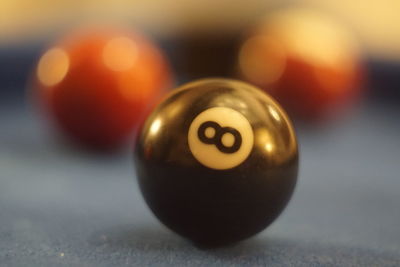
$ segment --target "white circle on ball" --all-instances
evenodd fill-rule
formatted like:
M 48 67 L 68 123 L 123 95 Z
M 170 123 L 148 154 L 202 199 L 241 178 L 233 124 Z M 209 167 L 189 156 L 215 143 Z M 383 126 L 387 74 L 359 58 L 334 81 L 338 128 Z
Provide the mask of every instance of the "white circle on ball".
M 254 136 L 252 128 L 246 117 L 239 112 L 233 109 L 225 107 L 214 107 L 201 112 L 192 122 L 189 128 L 188 135 L 188 141 L 190 150 L 194 157 L 204 166 L 212 169 L 223 170 L 234 168 L 246 160 L 253 148 Z M 208 122 L 212 122 L 217 128 L 208 127 L 204 129 L 204 136 L 210 141 L 204 142 L 199 138 L 199 130 L 202 125 Z M 231 151 L 223 151 L 218 148 L 217 143 L 218 141 L 222 146 L 230 148 L 235 145 L 236 139 L 241 139 L 237 146 Z M 231 131 L 238 133 L 236 137 Z

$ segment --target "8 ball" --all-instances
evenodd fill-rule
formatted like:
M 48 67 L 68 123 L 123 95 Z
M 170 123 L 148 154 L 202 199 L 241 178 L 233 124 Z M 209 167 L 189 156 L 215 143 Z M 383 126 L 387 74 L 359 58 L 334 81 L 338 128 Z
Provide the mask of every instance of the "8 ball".
M 138 135 L 134 153 L 134 157 L 139 185 L 146 202 L 158 219 L 175 232 L 202 246 L 221 246 L 245 239 L 259 232 L 269 225 L 282 211 L 290 199 L 296 183 L 298 167 L 298 151 L 295 133 L 287 115 L 273 99 L 260 90 L 250 85 L 239 81 L 220 79 L 207 79 L 189 83 L 172 92 L 153 112 L 144 123 Z

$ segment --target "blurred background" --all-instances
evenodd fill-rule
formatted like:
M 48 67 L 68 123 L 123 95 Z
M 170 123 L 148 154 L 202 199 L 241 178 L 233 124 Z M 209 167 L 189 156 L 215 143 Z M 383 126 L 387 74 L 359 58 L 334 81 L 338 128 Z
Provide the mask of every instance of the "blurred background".
M 399 165 L 400 99 L 400 0 L 346 0 L 283 0 L 96 0 L 1 0 L 0 8 L 0 263 L 15 265 L 32 265 L 100 266 L 121 265 L 219 265 L 224 264 L 260 265 L 273 264 L 363 266 L 397 266 L 400 262 L 400 193 Z M 295 196 L 283 216 L 254 242 L 210 254 L 193 248 L 161 227 L 145 206 L 135 182 L 130 145 L 115 154 L 93 154 L 70 148 L 47 130 L 48 122 L 37 109 L 30 96 L 37 64 L 46 50 L 72 31 L 92 26 L 121 28 L 143 33 L 164 54 L 171 67 L 171 89 L 193 79 L 205 77 L 229 77 L 250 81 L 275 96 L 291 115 L 298 133 L 300 148 L 300 174 Z M 317 115 L 329 103 L 338 104 L 340 111 L 334 119 Z M 351 94 L 331 94 L 327 99 L 315 92 L 327 88 L 337 92 L 344 88 Z M 339 104 L 351 98 L 345 109 Z
M 305 6 L 316 10 L 331 17 L 347 27 L 361 44 L 369 75 L 373 84 L 370 89 L 381 95 L 389 95 L 397 92 L 398 82 L 395 76 L 399 68 L 397 63 L 400 59 L 400 42 L 399 17 L 397 13 L 400 8 L 400 3 L 394 0 L 376 1 L 318 1 L 314 0 L 284 1 L 251 0 L 247 1 L 187 1 L 173 0 L 128 1 L 124 0 L 112 1 L 103 0 L 99 1 L 56 1 L 5 0 L 1 2 L 0 24 L 1 94 L 20 96 L 23 92 L 27 78 L 41 52 L 48 46 L 49 42 L 55 40 L 72 29 L 95 24 L 117 25 L 142 31 L 159 41 L 161 45 L 171 49 L 167 50 L 172 62 L 176 63 L 179 57 L 179 46 L 184 40 L 191 39 L 191 35 L 203 36 L 221 32 L 228 36 L 239 36 L 244 33 L 247 27 L 269 12 L 282 7 Z M 200 72 L 199 76 L 211 76 Z M 375 83 L 375 79 L 380 79 L 380 83 Z M 215 46 L 222 45 L 216 41 Z M 186 46 L 185 54 L 189 54 Z

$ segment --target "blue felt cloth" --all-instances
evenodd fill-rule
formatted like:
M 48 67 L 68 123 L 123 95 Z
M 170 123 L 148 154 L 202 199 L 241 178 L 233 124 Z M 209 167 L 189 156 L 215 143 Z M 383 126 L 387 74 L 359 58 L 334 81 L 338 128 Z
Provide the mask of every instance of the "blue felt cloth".
M 207 266 L 236 265 L 259 266 L 400 266 L 400 177 L 399 173 L 400 157 L 400 109 L 377 107 L 360 108 L 355 114 L 319 130 L 299 129 L 301 156 L 299 183 L 292 201 L 280 218 L 264 232 L 254 238 L 230 247 L 208 250 L 201 250 L 164 228 L 153 216 L 145 205 L 136 184 L 130 150 L 111 156 L 83 153 L 56 142 L 29 109 L 8 107 L 1 110 L 0 119 L 0 266 L 17 266 Z

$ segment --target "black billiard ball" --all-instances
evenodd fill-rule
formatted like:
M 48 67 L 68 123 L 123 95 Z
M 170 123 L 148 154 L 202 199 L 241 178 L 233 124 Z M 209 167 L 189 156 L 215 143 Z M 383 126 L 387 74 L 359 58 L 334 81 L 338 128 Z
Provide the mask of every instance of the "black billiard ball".
M 280 214 L 290 199 L 296 184 L 298 168 L 298 151 L 296 137 L 291 123 L 283 109 L 269 96 L 260 90 L 246 83 L 224 79 L 205 79 L 186 84 L 172 92 L 152 113 L 143 124 L 136 140 L 134 158 L 139 185 L 145 200 L 157 218 L 175 232 L 202 246 L 221 246 L 245 239 L 263 230 Z

